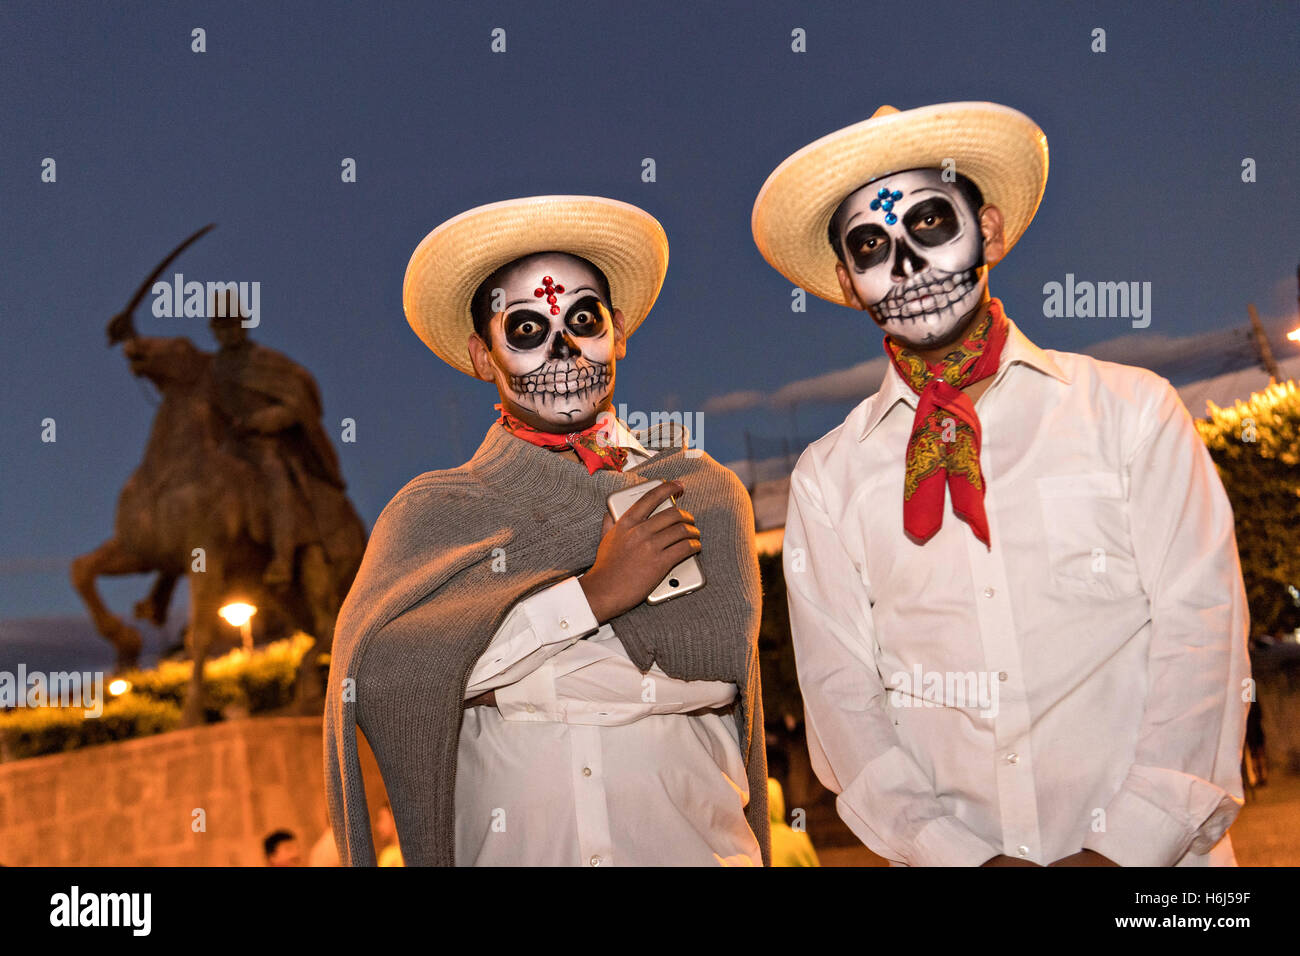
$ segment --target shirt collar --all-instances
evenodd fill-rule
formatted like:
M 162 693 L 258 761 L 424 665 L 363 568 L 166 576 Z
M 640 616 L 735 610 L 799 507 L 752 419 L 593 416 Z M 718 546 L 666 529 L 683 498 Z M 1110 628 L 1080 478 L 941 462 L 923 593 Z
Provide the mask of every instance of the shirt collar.
M 618 447 L 627 449 L 643 458 L 652 458 L 652 453 L 646 450 L 634 435 L 619 418 L 615 417 L 614 440 Z
M 624 448 L 644 458 L 653 457 L 653 453 L 646 450 L 635 436 L 618 417 L 614 415 L 614 426 L 610 437 L 615 447 Z
M 1010 367 L 1017 364 L 1024 365 L 1055 378 L 1066 385 L 1070 385 L 1070 378 L 1049 354 L 1029 340 L 1009 318 L 1008 338 L 1000 358 L 998 371 L 995 375 L 994 383 L 1004 377 Z M 863 423 L 858 435 L 858 441 L 864 440 L 898 402 L 902 401 L 915 409 L 917 396 L 902 378 L 891 361 L 888 365 L 884 380 L 877 394 L 870 413 Z

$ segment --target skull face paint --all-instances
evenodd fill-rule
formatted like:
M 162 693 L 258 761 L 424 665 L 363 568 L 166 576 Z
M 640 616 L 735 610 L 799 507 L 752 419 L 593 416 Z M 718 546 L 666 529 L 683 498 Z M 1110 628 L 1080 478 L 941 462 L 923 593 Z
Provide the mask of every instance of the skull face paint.
M 916 348 L 941 348 L 959 336 L 986 296 L 987 272 L 978 214 L 957 183 L 945 182 L 939 169 L 914 169 L 877 178 L 848 196 L 839 206 L 832 221 L 852 287 L 877 324 L 898 342 Z
M 516 261 L 501 272 L 495 286 L 501 290 L 504 308 L 493 316 L 488 329 L 496 381 L 504 406 L 512 415 L 536 427 L 562 432 L 590 426 L 612 400 L 617 355 L 615 332 L 603 277 L 587 262 L 565 253 L 539 253 Z

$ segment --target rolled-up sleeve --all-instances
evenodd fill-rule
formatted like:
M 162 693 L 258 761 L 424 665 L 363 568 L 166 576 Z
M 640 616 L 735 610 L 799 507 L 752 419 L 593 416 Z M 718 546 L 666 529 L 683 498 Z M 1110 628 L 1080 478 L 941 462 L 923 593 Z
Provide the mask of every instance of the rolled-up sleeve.
M 517 682 L 541 667 L 546 661 L 588 634 L 594 633 L 599 626 L 593 615 L 577 577 L 569 577 L 516 603 L 494 635 L 492 640 L 472 670 L 465 693 L 466 699 Z
M 504 719 L 519 721 L 544 721 L 606 726 L 626 725 L 653 715 L 682 714 L 727 707 L 736 698 L 736 685 L 717 681 L 683 681 L 668 676 L 656 666 L 644 673 L 632 662 L 612 631 L 602 640 L 603 631 L 595 637 L 572 644 L 518 682 L 496 689 L 496 705 Z
M 923 770 L 900 743 L 886 708 L 888 697 L 876 665 L 872 613 L 866 584 L 826 511 L 816 477 L 806 455 L 792 477 L 783 558 L 798 676 L 804 701 L 808 744 L 814 770 L 824 785 L 838 794 L 837 807 L 841 818 L 872 851 L 888 859 L 916 866 L 976 866 L 1001 853 L 945 808 Z
M 1190 853 L 1207 853 L 1223 836 L 1242 805 L 1240 761 L 1249 696 L 1248 615 L 1230 505 L 1210 456 L 1174 389 L 1162 380 L 1142 420 L 1151 423 L 1128 460 L 1129 514 L 1139 572 L 1151 606 L 1146 699 L 1133 762 L 1121 786 L 1105 808 L 1104 829 L 1088 834 L 1083 845 L 1123 865 L 1169 866 Z

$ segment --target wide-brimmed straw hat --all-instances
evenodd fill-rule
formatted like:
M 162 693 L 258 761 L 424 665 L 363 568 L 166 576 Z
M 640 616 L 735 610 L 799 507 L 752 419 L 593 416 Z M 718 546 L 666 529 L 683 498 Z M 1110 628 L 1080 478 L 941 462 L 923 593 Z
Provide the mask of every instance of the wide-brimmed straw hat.
M 473 327 L 470 304 L 477 287 L 496 269 L 522 256 L 551 250 L 585 257 L 602 271 L 610 284 L 611 305 L 624 313 L 625 333 L 630 335 L 648 314 L 662 286 L 668 262 L 668 241 L 659 221 L 638 207 L 612 199 L 589 196 L 538 196 L 498 202 L 471 209 L 439 225 L 420 242 L 408 263 L 403 286 L 403 304 L 408 323 L 424 343 L 449 365 L 474 376 L 466 344 Z
M 778 166 L 763 185 L 754 204 L 751 223 L 755 243 L 768 263 L 804 290 L 839 304 L 844 300 L 836 275 L 836 256 L 828 240 L 828 226 L 833 213 L 847 196 L 875 178 L 913 168 L 943 168 L 946 160 L 979 187 L 986 202 L 997 206 L 1003 214 L 1005 247 L 1008 251 L 1026 230 L 1042 198 L 1048 171 L 1048 152 L 1045 134 L 1031 119 L 1015 109 L 989 102 L 961 102 L 932 105 L 901 112 L 884 105 L 869 119 L 830 134 L 797 151 Z

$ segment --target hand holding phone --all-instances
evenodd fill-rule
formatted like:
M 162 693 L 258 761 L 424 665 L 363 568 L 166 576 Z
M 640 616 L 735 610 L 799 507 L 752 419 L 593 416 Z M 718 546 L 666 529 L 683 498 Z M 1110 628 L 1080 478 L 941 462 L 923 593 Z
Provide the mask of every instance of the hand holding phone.
M 671 568 L 658 585 L 645 598 L 646 602 L 653 605 L 704 586 L 704 576 L 698 559 L 693 553 Z M 607 504 L 611 515 L 616 521 L 631 509 L 633 505 L 663 483 L 657 478 L 610 494 Z M 698 540 L 698 529 L 693 527 L 693 516 L 676 508 L 676 499 L 669 497 L 656 506 L 650 514 L 651 518 L 667 512 L 675 512 L 682 519 L 690 522 L 689 529 Z
M 653 597 L 655 603 L 704 585 L 704 577 L 695 556 L 701 549 L 700 534 L 690 513 L 676 507 L 671 495 L 684 493 L 681 483 L 654 480 L 625 489 L 610 496 L 610 517 L 606 519 L 604 532 L 593 567 L 579 579 L 596 619 L 603 623 Z

